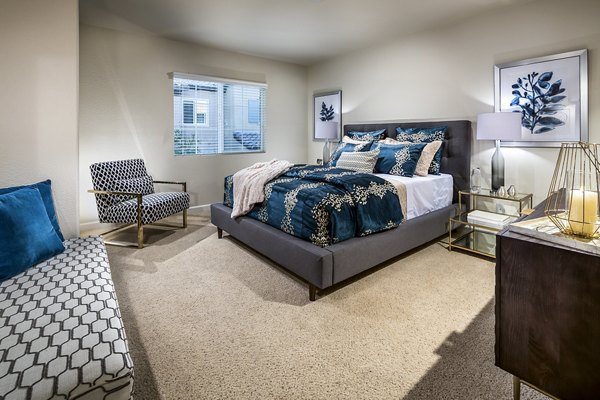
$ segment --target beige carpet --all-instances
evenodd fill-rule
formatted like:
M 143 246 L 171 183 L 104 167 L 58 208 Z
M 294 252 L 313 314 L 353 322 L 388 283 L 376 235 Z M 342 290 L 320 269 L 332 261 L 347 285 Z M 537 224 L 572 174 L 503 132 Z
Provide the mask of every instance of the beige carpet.
M 217 240 L 216 229 L 204 218 L 192 217 L 189 229 L 170 232 L 148 231 L 147 235 L 153 244 L 142 250 L 108 246 L 110 262 L 135 367 L 135 399 L 512 399 L 512 378 L 494 365 L 494 268 L 491 262 L 456 252 L 448 252 L 440 243 L 433 243 L 372 271 L 310 303 L 307 286 L 229 237 Z M 544 398 L 525 387 L 522 399 Z

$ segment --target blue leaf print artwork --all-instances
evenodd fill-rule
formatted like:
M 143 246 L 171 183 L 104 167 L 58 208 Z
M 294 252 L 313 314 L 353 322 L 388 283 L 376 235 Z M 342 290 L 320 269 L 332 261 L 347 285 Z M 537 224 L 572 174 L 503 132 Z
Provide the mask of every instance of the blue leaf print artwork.
M 565 92 L 566 88 L 561 88 L 562 82 L 561 78 L 551 83 L 553 72 L 544 72 L 541 74 L 533 72 L 525 77 L 518 78 L 516 83 L 511 86 L 513 90 L 512 93 L 515 96 L 509 106 L 517 106 L 521 108 L 522 118 L 522 126 L 530 130 L 530 134 L 540 134 L 551 131 L 559 126 L 565 125 L 565 122 L 555 115 L 566 107 L 562 103 L 566 96 L 561 94 Z
M 322 102 L 322 107 L 320 113 L 320 120 L 324 122 L 330 121 L 334 119 L 334 111 L 333 104 L 331 104 L 329 108 L 326 106 L 325 102 Z

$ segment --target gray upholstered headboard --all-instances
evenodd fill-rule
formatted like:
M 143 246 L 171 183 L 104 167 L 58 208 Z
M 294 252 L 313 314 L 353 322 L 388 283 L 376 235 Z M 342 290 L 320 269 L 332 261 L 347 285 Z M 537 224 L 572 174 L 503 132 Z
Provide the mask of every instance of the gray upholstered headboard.
M 458 202 L 458 190 L 468 189 L 470 185 L 471 134 L 471 122 L 466 120 L 457 120 L 453 121 L 415 122 L 398 122 L 355 124 L 344 125 L 344 135 L 349 131 L 361 131 L 361 132 L 386 129 L 386 137 L 396 138 L 396 127 L 417 127 L 426 128 L 442 126 L 448 126 L 447 140 L 445 142 L 444 151 L 441 166 L 441 172 L 453 175 L 454 182 L 453 203 Z

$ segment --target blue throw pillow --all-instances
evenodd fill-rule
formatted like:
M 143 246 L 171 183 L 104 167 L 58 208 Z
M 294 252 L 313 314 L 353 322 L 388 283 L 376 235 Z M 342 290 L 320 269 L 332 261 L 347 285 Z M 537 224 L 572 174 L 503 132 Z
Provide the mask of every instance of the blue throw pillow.
M 381 130 L 362 132 L 353 131 L 349 131 L 345 134 L 352 140 L 367 141 L 375 141 L 382 140 L 385 134 L 386 129 L 381 129 Z
M 64 238 L 60 229 L 58 222 L 52 197 L 51 180 L 47 180 L 38 183 L 29 185 L 5 188 L 0 188 L 0 195 L 8 193 L 25 188 L 34 188 L 38 189 L 41 195 L 48 217 L 50 221 L 61 241 L 64 241 Z
M 333 154 L 330 161 L 327 165 L 331 167 L 336 166 L 337 161 L 342 153 L 345 152 L 368 151 L 371 149 L 372 141 L 366 141 L 363 143 L 357 144 L 347 143 L 341 142 L 336 149 Z
M 5 194 L 0 194 L 0 282 L 20 273 L 28 268 L 64 251 L 63 244 L 51 223 L 49 218 L 39 190 L 35 188 L 24 188 Z
M 431 174 L 439 175 L 445 143 L 444 141 L 448 130 L 448 126 L 438 126 L 440 127 L 424 128 L 419 128 L 415 127 L 405 128 L 400 127 L 396 128 L 397 135 L 396 140 L 404 142 L 419 143 L 429 143 L 438 140 L 442 140 L 442 144 L 434 156 L 429 168 L 428 173 Z
M 375 172 L 411 177 L 414 175 L 414 172 L 421 153 L 426 145 L 425 143 L 415 143 L 413 144 L 380 144 L 379 147 L 380 153 L 379 158 L 375 166 Z

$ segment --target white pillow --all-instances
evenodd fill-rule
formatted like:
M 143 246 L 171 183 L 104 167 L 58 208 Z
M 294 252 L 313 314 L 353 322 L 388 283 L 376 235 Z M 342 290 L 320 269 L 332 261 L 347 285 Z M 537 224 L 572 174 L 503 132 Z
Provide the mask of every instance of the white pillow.
M 388 144 L 407 144 L 411 142 L 402 142 L 392 138 L 386 137 L 384 140 L 380 141 L 381 143 Z
M 416 166 L 414 174 L 420 176 L 427 176 L 429 168 L 434 157 L 436 153 L 443 142 L 438 140 L 426 144 L 426 146 L 424 147 Z
M 379 148 L 370 151 L 362 152 L 346 152 L 342 153 L 336 163 L 336 167 L 348 169 L 360 172 L 365 172 L 372 173 L 379 156 Z
M 343 144 L 344 143 L 357 144 L 361 144 L 365 143 L 365 141 L 361 141 L 352 139 L 347 136 L 344 135 L 342 139 Z

